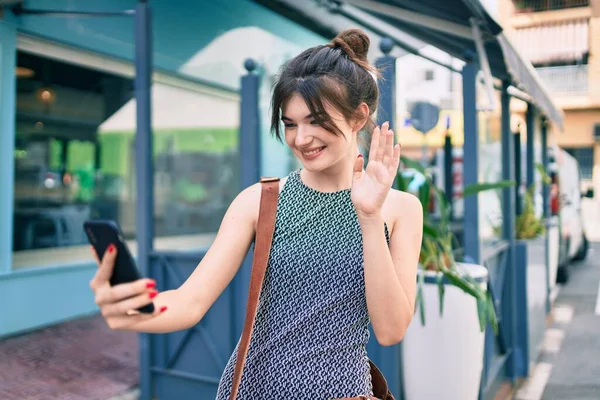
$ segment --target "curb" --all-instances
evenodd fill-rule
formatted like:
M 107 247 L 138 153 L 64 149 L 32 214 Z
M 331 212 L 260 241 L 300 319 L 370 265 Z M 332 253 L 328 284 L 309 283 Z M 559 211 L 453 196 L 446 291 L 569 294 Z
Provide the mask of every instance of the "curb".
M 552 321 L 547 327 L 544 335 L 544 339 L 540 356 L 533 366 L 530 376 L 523 380 L 516 390 L 515 400 L 541 400 L 552 372 L 553 364 L 556 354 L 560 351 L 565 335 L 567 325 L 571 322 L 574 312 L 573 307 L 565 304 L 557 304 L 552 311 Z

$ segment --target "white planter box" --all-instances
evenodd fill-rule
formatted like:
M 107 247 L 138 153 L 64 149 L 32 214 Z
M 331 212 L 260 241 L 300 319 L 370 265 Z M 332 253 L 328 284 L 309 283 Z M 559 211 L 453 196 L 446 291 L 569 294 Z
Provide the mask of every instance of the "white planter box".
M 478 396 L 484 357 L 484 332 L 480 331 L 476 299 L 451 284 L 445 285 L 444 313 L 440 317 L 438 288 L 436 283 L 426 283 L 424 287 L 425 315 L 425 326 L 421 325 L 420 312 L 418 308 L 403 340 L 402 353 L 405 394 L 407 400 L 426 400 L 433 399 L 456 400 L 476 400 Z M 473 264 L 459 264 L 458 268 L 461 273 L 468 274 L 481 283 L 482 287 L 487 287 L 487 268 Z M 426 280 L 435 282 L 436 273 L 426 271 Z

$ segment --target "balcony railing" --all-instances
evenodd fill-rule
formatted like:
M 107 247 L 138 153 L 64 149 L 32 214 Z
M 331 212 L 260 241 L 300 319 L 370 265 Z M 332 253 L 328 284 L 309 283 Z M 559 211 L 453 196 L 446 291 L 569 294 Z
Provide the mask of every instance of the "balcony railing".
M 571 66 L 545 67 L 536 68 L 537 72 L 552 94 L 559 95 L 574 96 L 586 94 L 588 90 L 588 65 L 575 65 Z
M 585 7 L 590 6 L 590 0 L 513 0 L 515 7 L 515 13 L 523 13 L 543 11 L 566 9 L 566 8 Z

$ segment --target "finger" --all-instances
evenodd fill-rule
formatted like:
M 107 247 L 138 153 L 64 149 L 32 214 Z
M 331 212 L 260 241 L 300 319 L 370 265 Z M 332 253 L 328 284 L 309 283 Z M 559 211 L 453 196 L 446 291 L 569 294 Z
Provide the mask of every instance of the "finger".
M 90 279 L 89 285 L 91 289 L 96 290 L 97 288 L 97 282 L 98 270 L 96 270 L 96 272 L 91 280 Z M 90 251 L 97 265 L 97 267 L 100 267 L 101 263 L 93 246 L 90 246 Z
M 401 146 L 399 143 L 394 146 L 393 158 L 398 161 L 398 165 L 399 163 L 401 152 Z
M 359 155 L 356 160 L 354 164 L 353 173 L 353 181 L 355 181 L 361 177 L 363 172 L 364 166 L 364 159 L 362 155 Z
M 386 134 L 384 152 L 384 165 L 388 166 L 392 158 L 394 149 L 394 135 L 392 130 L 388 130 Z
M 109 304 L 104 305 L 101 310 L 104 317 L 108 318 L 108 317 L 128 315 L 129 310 L 135 310 L 142 307 L 152 303 L 154 298 L 159 294 L 156 290 L 149 293 L 144 293 L 131 298 L 120 301 L 115 303 Z
M 93 246 L 90 246 L 90 250 L 92 255 L 98 266 L 100 266 L 101 263 L 99 258 Z
M 390 173 L 394 175 L 395 176 L 398 172 L 399 165 L 400 159 L 401 148 L 400 144 L 396 144 L 393 148 L 393 154 L 391 163 L 390 168 Z
M 109 281 L 114 269 L 114 264 L 116 259 L 117 253 L 116 245 L 110 244 L 107 249 L 104 253 L 101 263 L 100 268 L 97 273 L 96 279 L 98 284 L 101 284 Z
M 120 329 L 137 324 L 138 323 L 149 320 L 158 316 L 162 314 L 167 310 L 167 306 L 161 306 L 159 307 L 155 307 L 155 311 L 151 314 L 145 313 L 139 313 L 130 315 L 109 317 L 107 320 L 108 325 L 113 329 Z
M 150 279 L 139 279 L 139 280 L 129 283 L 118 284 L 113 287 L 108 287 L 107 290 L 99 290 L 96 297 L 96 303 L 100 306 L 107 304 L 113 303 L 146 293 L 149 293 L 156 288 L 156 282 Z
M 387 137 L 388 139 L 389 131 L 389 122 L 386 121 L 382 126 L 381 132 L 379 140 L 379 148 L 378 150 L 379 160 L 383 162 L 386 155 Z
M 373 131 L 370 148 L 369 155 L 369 161 L 377 161 L 379 145 L 380 135 L 380 127 L 378 126 L 377 125 Z

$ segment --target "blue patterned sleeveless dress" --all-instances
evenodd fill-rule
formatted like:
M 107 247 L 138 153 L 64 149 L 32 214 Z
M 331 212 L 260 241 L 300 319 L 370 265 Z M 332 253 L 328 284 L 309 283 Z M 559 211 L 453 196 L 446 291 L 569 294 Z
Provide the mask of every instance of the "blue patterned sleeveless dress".
M 361 231 L 349 190 L 328 193 L 316 191 L 303 183 L 298 169 L 290 174 L 280 194 L 271 254 L 262 290 L 253 333 L 238 394 L 238 400 L 275 399 L 323 399 L 373 395 L 366 346 L 369 339 L 369 319 L 366 302 Z M 238 351 L 236 347 L 222 375 L 217 394 L 217 400 L 229 400 L 234 368 Z M 383 227 L 389 242 L 387 227 Z

